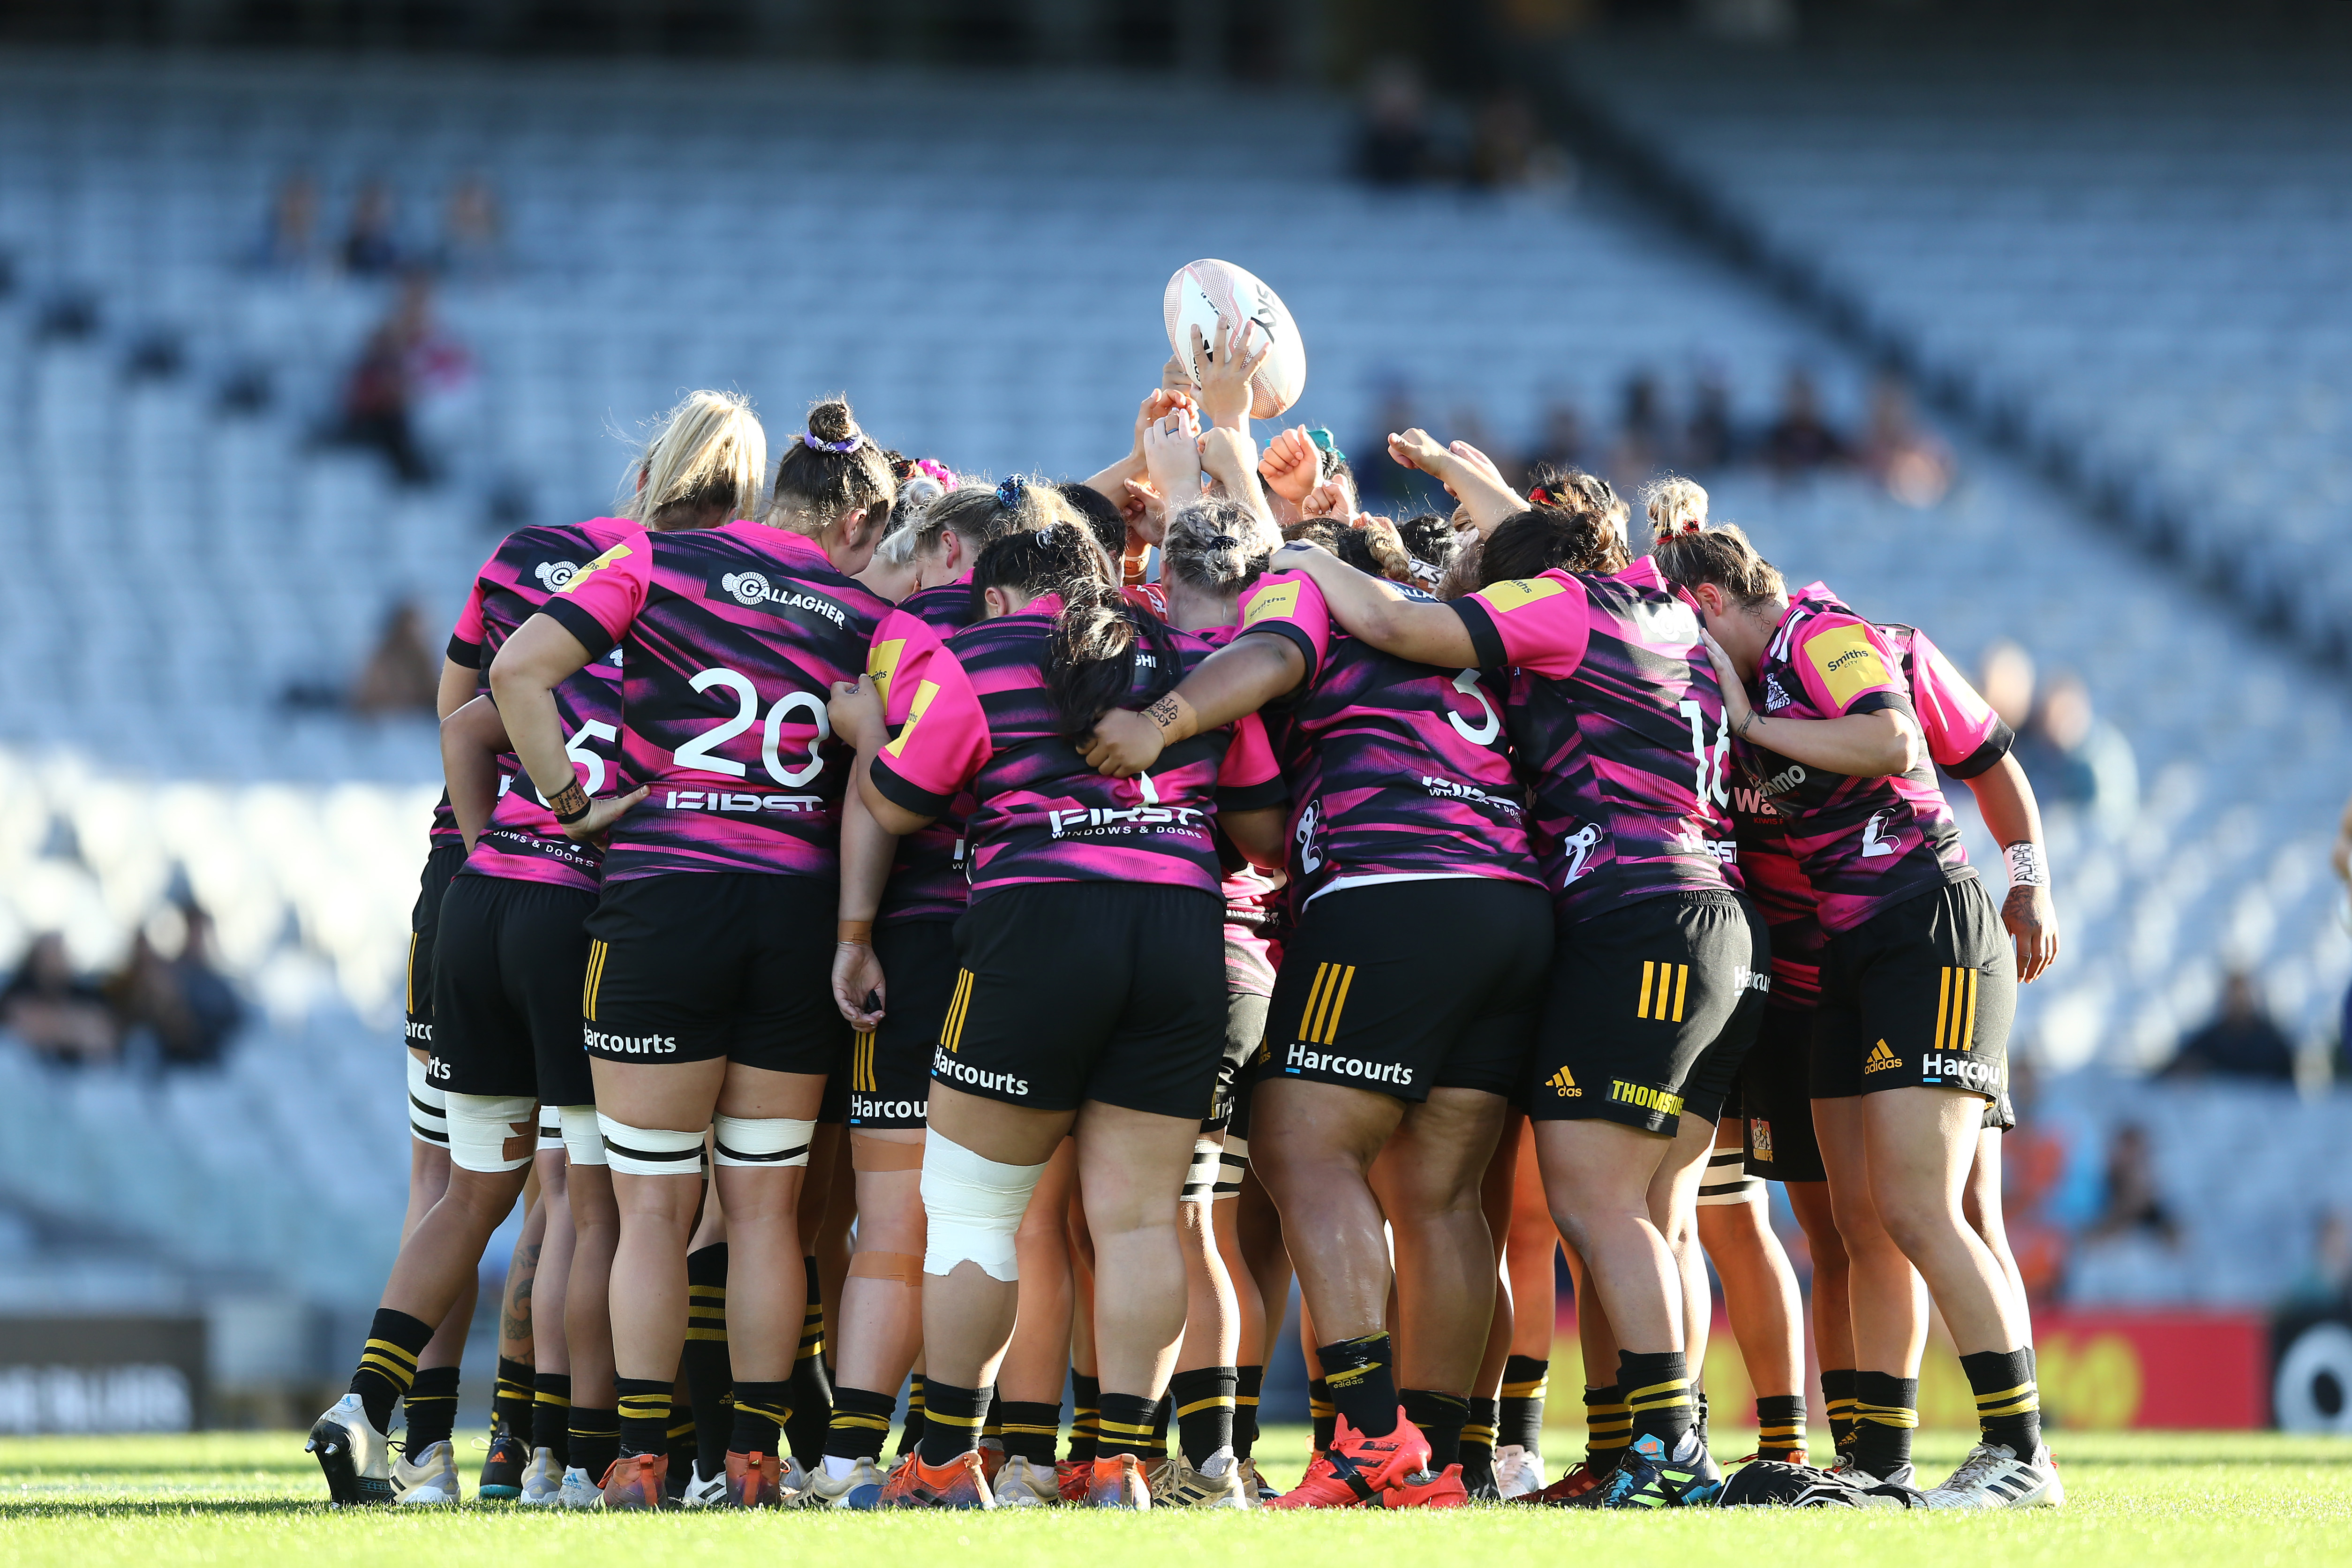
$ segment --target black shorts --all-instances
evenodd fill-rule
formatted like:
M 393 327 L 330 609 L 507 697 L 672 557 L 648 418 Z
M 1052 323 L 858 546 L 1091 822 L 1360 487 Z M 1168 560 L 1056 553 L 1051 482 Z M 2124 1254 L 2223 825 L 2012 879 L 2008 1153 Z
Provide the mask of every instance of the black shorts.
M 606 883 L 585 929 L 592 941 L 581 1004 L 583 1040 L 591 1055 L 622 1062 L 676 1063 L 718 1058 L 779 1072 L 826 1076 L 844 1059 L 851 1030 L 831 997 L 831 965 L 836 931 L 837 885 L 830 880 L 785 875 L 728 872 L 667 874 Z
M 1205 1133 L 1225 1131 L 1233 1137 L 1246 1140 L 1248 1130 L 1247 1111 L 1250 1088 L 1255 1080 L 1257 1060 L 1265 1040 L 1270 997 L 1252 991 L 1228 992 L 1223 1052 L 1217 1072 L 1210 1115 L 1202 1121 L 1201 1131 Z
M 1811 1007 L 1767 1007 L 1755 1043 L 1741 1070 L 1740 1089 L 1745 1120 L 1744 1148 L 1747 1174 L 1783 1182 L 1820 1182 L 1827 1179 L 1811 1110 L 1810 1062 L 1814 1020 Z
M 1688 1100 L 1692 1112 L 1712 1121 L 1750 1044 L 1769 993 L 1769 956 L 1767 929 L 1743 893 L 1708 890 L 1660 895 L 1562 928 L 1557 942 L 1537 1046 L 1523 1093 L 1532 1121 L 1606 1119 L 1652 1133 L 1673 1135 Z
M 1042 1110 L 1070 1110 L 1087 1100 L 1144 1112 L 1198 1120 L 1210 1109 L 1225 1028 L 1221 900 L 1206 890 L 1135 883 L 1056 882 L 1015 886 L 979 901 L 955 923 L 956 984 L 931 1057 L 933 1081 L 970 1094 Z
M 421 873 L 418 896 L 412 909 L 412 933 L 406 970 L 405 1002 L 406 1043 L 411 1048 L 431 1051 L 434 1040 L 435 998 L 434 971 L 442 904 L 446 889 L 467 859 L 467 851 L 461 841 L 433 846 Z
M 1524 1078 L 1552 945 L 1549 892 L 1536 884 L 1465 876 L 1344 889 L 1314 899 L 1288 935 L 1266 1022 L 1267 1061 L 1261 1080 L 1293 1079 L 1366 1089 L 1414 1104 L 1425 1101 L 1433 1087 L 1475 1089 L 1507 1097 Z
M 1831 936 L 1825 947 L 1810 1071 L 1813 1099 L 1845 1098 L 1885 1089 L 1921 1086 L 1958 1088 L 1995 1101 L 2007 1086 L 2006 1046 L 2017 1002 L 2012 944 L 1986 889 L 1969 876 L 1885 910 L 1855 928 Z
M 490 876 L 461 875 L 454 880 L 442 903 L 436 978 L 436 1033 L 430 1068 L 433 1082 L 450 1093 L 531 1097 L 549 1106 L 592 1104 L 594 1098 L 588 1059 L 582 1048 L 577 1019 L 589 947 L 584 923 L 598 896 L 583 889 Z
M 883 970 L 887 992 L 885 1016 L 874 1032 L 855 1034 L 845 1078 L 847 1125 L 865 1131 L 920 1129 L 925 1128 L 931 1055 L 955 989 L 958 971 L 952 920 L 925 919 L 878 924 L 873 932 L 876 955 Z

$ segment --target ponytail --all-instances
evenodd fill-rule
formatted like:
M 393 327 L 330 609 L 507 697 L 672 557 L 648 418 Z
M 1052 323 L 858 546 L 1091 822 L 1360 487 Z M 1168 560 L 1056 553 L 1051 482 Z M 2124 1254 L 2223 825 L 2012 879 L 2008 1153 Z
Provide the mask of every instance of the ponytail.
M 1260 547 L 1262 524 L 1254 510 L 1230 500 L 1210 496 L 1183 508 L 1169 520 L 1161 547 L 1163 577 L 1216 598 L 1230 602 L 1249 586 L 1265 568 L 1269 553 Z
M 975 595 L 991 587 L 1012 588 L 1031 595 L 1059 595 L 1063 603 L 1049 639 L 1043 674 L 1066 736 L 1074 741 L 1088 736 L 1104 712 L 1129 700 L 1135 677 L 1135 655 L 1139 643 L 1147 644 L 1155 655 L 1151 700 L 1172 688 L 1181 673 L 1173 638 L 1164 623 L 1129 605 L 1119 592 L 1109 560 L 1082 523 L 1058 521 L 1044 528 L 1017 530 L 992 540 L 982 552 L 971 580 Z

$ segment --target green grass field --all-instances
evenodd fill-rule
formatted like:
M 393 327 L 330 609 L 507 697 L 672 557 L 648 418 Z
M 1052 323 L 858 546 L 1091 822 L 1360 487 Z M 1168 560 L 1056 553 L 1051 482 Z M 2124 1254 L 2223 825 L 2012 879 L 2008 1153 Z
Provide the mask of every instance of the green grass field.
M 566 1568 L 652 1568 L 769 1560 L 864 1568 L 908 1559 L 1057 1568 L 1218 1568 L 1238 1563 L 1428 1568 L 1515 1561 L 1552 1568 L 1576 1555 L 1610 1552 L 1609 1563 L 1738 1568 L 1782 1563 L 1813 1568 L 1928 1560 L 1970 1567 L 2196 1563 L 2201 1568 L 2352 1563 L 2352 1443 L 2270 1435 L 2063 1435 L 2056 1446 L 2073 1500 L 2068 1509 L 1988 1517 L 1696 1510 L 1633 1516 L 1493 1506 L 1452 1513 L 1117 1516 L 1055 1510 L 980 1519 L 971 1514 L 520 1515 L 507 1504 L 420 1515 L 386 1510 L 341 1514 L 322 1505 L 322 1485 L 296 1433 L 151 1437 L 0 1439 L 0 1563 L 100 1565 L 299 1560 L 338 1565 L 562 1563 Z M 1295 1474 L 1306 1453 L 1304 1428 L 1280 1428 L 1260 1448 L 1276 1482 Z M 1948 1469 L 1964 1449 L 1958 1435 L 1921 1433 L 1922 1470 Z

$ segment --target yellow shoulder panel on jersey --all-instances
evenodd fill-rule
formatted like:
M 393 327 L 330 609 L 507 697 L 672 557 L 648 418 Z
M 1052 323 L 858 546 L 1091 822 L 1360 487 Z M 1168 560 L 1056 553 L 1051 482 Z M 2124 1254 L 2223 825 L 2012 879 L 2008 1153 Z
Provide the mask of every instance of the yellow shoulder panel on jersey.
M 590 574 L 632 554 L 632 550 L 625 542 L 614 544 L 593 561 L 578 570 L 558 593 L 569 594 Z
M 1836 705 L 1842 709 L 1863 690 L 1895 683 L 1885 662 L 1864 626 L 1850 624 L 1822 632 L 1804 643 L 1802 651 Z
M 1244 628 L 1270 618 L 1295 618 L 1298 605 L 1299 583 L 1293 581 L 1263 590 L 1253 598 L 1244 614 L 1242 624 Z
M 909 705 L 908 716 L 898 737 L 883 748 L 885 753 L 895 758 L 902 755 L 905 745 L 940 689 L 935 682 L 926 679 L 920 683 Z
M 878 696 L 886 710 L 889 700 L 889 684 L 905 647 L 905 638 L 896 638 L 875 644 L 869 649 L 866 666 L 867 674 L 874 680 Z
M 1534 579 L 1507 580 L 1494 584 L 1472 595 L 1486 604 L 1494 614 L 1506 614 L 1566 591 L 1567 584 L 1559 579 L 1546 576 Z

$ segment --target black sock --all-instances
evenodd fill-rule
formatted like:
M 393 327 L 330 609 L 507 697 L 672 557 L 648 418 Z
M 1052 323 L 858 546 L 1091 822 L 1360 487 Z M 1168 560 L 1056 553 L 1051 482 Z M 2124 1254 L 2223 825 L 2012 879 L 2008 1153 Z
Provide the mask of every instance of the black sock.
M 1258 1411 L 1265 1371 L 1263 1364 L 1237 1367 L 1234 1446 L 1237 1457 L 1243 1459 L 1250 1459 L 1258 1434 Z
M 1497 1405 L 1496 1442 L 1497 1446 L 1516 1446 L 1531 1452 L 1539 1448 L 1548 1385 L 1549 1360 L 1513 1354 L 1507 1359 Z
M 405 1395 L 406 1428 L 404 1450 L 409 1462 L 415 1464 L 427 1448 L 452 1436 L 457 1401 L 459 1369 L 454 1366 L 424 1369 L 418 1372 Z
M 1614 1468 L 1620 1456 L 1631 1441 L 1632 1425 L 1630 1414 L 1615 1384 L 1586 1387 L 1582 1396 L 1588 1430 L 1587 1460 L 1590 1470 L 1598 1473 Z
M 673 1380 L 622 1378 L 614 1381 L 618 1406 L 620 1450 L 625 1455 L 666 1455 L 673 1394 Z
M 569 1467 L 584 1470 L 591 1483 L 599 1486 L 618 1455 L 618 1415 L 616 1410 L 584 1408 L 575 1405 L 571 1409 L 568 1430 Z
M 760 1382 L 737 1382 L 733 1391 L 734 1415 L 728 1441 L 728 1451 L 772 1456 L 780 1452 L 781 1428 L 793 1415 L 792 1387 L 788 1379 Z
M 1826 1419 L 1832 1432 L 1833 1448 L 1842 1453 L 1849 1447 L 1855 1426 L 1854 1412 L 1856 1370 L 1851 1369 L 1824 1369 L 1819 1373 Z
M 1384 1436 L 1394 1430 L 1400 1401 L 1394 1382 L 1391 1337 L 1384 1331 L 1318 1347 L 1318 1354 L 1336 1412 L 1356 1431 L 1365 1436 Z
M 560 1468 L 568 1464 L 572 1380 L 568 1373 L 538 1373 L 533 1375 L 533 1398 L 527 1441 L 533 1449 L 548 1447 Z
M 1149 1456 L 1158 1402 L 1146 1395 L 1106 1392 L 1100 1397 L 1097 1459 L 1127 1455 L 1144 1461 Z
M 386 1432 L 394 1405 L 407 1393 L 417 1373 L 417 1361 L 435 1331 L 434 1326 L 402 1312 L 380 1308 L 374 1314 L 363 1352 L 350 1385 L 350 1392 L 360 1396 L 369 1423 L 379 1432 Z
M 991 1405 L 1007 1458 L 1023 1456 L 1036 1464 L 1049 1468 L 1055 1464 L 1059 1434 L 1059 1403 L 1008 1401 Z
M 910 1373 L 908 1394 L 907 1412 L 902 1426 L 897 1453 L 903 1455 L 915 1451 L 919 1446 L 926 1425 L 926 1378 L 922 1373 Z
M 1310 1380 L 1308 1386 L 1314 1450 L 1318 1453 L 1328 1448 L 1334 1434 L 1336 1413 L 1328 1384 L 1320 1377 Z
M 824 1452 L 829 1457 L 878 1460 L 897 1401 L 889 1394 L 847 1386 L 835 1387 Z
M 1631 1434 L 1634 1450 L 1656 1461 L 1671 1456 L 1694 1426 L 1696 1416 L 1686 1358 L 1683 1352 L 1634 1352 L 1620 1350 L 1618 1384 L 1631 1418 Z
M 535 1373 L 531 1363 L 502 1356 L 498 1359 L 493 1406 L 493 1428 L 502 1425 L 510 1434 L 528 1440 L 532 1433 Z
M 999 1452 L 1003 1452 L 1003 1420 L 1001 1404 L 996 1385 L 992 1384 L 987 1391 L 986 1415 L 982 1430 L 982 1440 L 983 1447 L 993 1441 Z
M 1855 1375 L 1855 1428 L 1851 1455 L 1856 1464 L 1883 1479 L 1911 1460 L 1913 1435 L 1917 1424 L 1917 1379 L 1901 1379 L 1884 1373 L 1860 1369 Z
M 1460 1436 L 1460 1461 L 1463 1465 L 1466 1485 L 1472 1479 L 1491 1479 L 1498 1425 L 1498 1404 L 1497 1400 L 1474 1397 L 1468 1401 L 1467 1418 Z
M 1760 1395 L 1755 1400 L 1759 1430 L 1759 1458 L 1790 1463 L 1804 1463 L 1807 1445 L 1805 1401 L 1801 1394 Z
M 1098 1454 L 1100 1385 L 1097 1378 L 1073 1372 L 1071 1375 L 1073 1411 L 1072 1432 L 1067 1457 L 1074 1461 L 1090 1463 Z
M 986 1420 L 990 1391 L 938 1383 L 926 1383 L 926 1417 L 920 1452 L 921 1463 L 934 1467 L 944 1466 L 976 1449 Z
M 1186 1458 L 1196 1468 L 1221 1449 L 1234 1447 L 1239 1370 L 1233 1367 L 1212 1367 L 1176 1372 L 1171 1378 L 1169 1395 L 1179 1430 L 1179 1444 Z
M 828 1431 L 832 1401 L 832 1385 L 824 1363 L 824 1322 L 820 1275 L 815 1257 L 804 1257 L 806 1292 L 801 1344 L 792 1372 L 793 1415 L 786 1427 L 788 1450 L 806 1466 L 813 1466 L 823 1452 Z
M 687 1479 L 687 1468 L 699 1461 L 698 1423 L 689 1401 L 681 1408 L 674 1393 L 672 1417 L 667 1429 L 667 1449 L 671 1464 L 669 1473 L 682 1489 Z
M 1984 1441 L 2007 1446 L 2021 1459 L 2031 1459 L 2041 1447 L 2038 1388 L 2030 1348 L 2011 1352 L 1983 1352 L 1959 1357 L 1972 1390 Z
M 1401 1398 L 1406 1417 L 1423 1433 L 1431 1447 L 1430 1470 L 1442 1472 L 1447 1467 L 1460 1462 L 1463 1433 L 1469 1415 L 1469 1401 L 1464 1396 L 1438 1391 L 1403 1390 Z
M 730 1394 L 732 1380 L 726 1322 L 726 1289 L 730 1251 L 723 1241 L 694 1251 L 687 1256 L 688 1318 L 682 1363 L 697 1432 L 696 1462 L 699 1474 L 707 1479 L 721 1474 L 734 1424 Z

